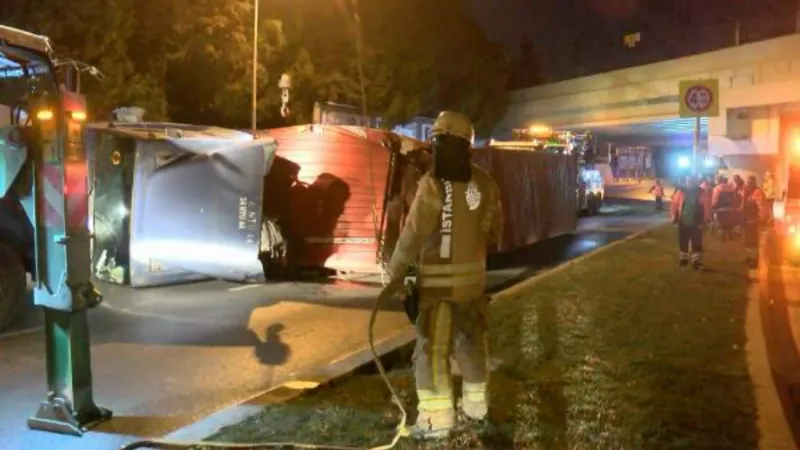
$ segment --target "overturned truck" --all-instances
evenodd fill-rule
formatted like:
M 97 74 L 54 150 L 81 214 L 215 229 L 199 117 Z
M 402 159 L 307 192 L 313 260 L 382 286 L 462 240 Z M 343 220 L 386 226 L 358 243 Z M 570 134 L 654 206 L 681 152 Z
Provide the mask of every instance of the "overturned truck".
M 93 189 L 90 225 L 95 235 L 92 264 L 96 278 L 141 287 L 215 278 L 240 282 L 261 282 L 266 279 L 291 276 L 304 269 L 336 273 L 377 273 L 391 255 L 420 176 L 427 170 L 431 157 L 425 144 L 387 131 L 345 126 L 305 125 L 266 130 L 256 142 L 250 134 L 214 128 L 151 123 L 90 126 L 87 141 L 93 166 Z M 504 205 L 506 229 L 497 251 L 508 251 L 576 230 L 577 162 L 573 156 L 487 147 L 476 149 L 475 162 L 488 170 L 497 180 Z

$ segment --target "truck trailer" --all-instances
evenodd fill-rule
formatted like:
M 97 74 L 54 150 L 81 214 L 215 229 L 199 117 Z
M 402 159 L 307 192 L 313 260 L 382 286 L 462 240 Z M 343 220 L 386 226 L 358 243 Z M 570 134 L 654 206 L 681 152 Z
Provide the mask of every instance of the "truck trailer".
M 93 205 L 90 222 L 95 236 L 92 265 L 96 277 L 109 282 L 143 287 L 214 278 L 238 282 L 259 282 L 297 276 L 299 272 L 311 271 L 324 274 L 378 274 L 391 256 L 417 183 L 431 162 L 427 144 L 383 129 L 313 124 L 261 130 L 262 142 L 253 142 L 251 135 L 234 131 L 172 124 L 141 123 L 124 125 L 90 125 L 87 140 L 92 167 Z M 475 149 L 475 162 L 488 170 L 499 182 L 506 218 L 506 232 L 496 251 L 508 251 L 576 230 L 577 161 L 574 156 L 520 151 L 490 147 Z M 228 154 L 228 165 L 203 156 L 199 150 L 185 150 L 192 141 L 209 145 L 217 154 Z M 240 174 L 228 179 L 223 173 Z

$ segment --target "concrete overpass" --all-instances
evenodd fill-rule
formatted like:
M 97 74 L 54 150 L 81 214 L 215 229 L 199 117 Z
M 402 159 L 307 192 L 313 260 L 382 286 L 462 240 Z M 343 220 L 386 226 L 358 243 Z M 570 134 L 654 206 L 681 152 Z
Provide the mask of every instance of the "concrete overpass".
M 715 78 L 720 82 L 720 116 L 702 120 L 702 138 L 712 154 L 723 156 L 733 168 L 758 173 L 778 162 L 782 147 L 787 146 L 780 136 L 790 128 L 800 125 L 800 34 L 782 37 L 672 60 L 519 90 L 511 93 L 508 113 L 495 130 L 497 137 L 504 137 L 514 128 L 523 128 L 535 123 L 544 123 L 556 128 L 580 130 L 590 129 L 603 141 L 626 145 L 641 145 L 655 147 L 691 147 L 694 120 L 678 118 L 678 85 L 681 80 Z

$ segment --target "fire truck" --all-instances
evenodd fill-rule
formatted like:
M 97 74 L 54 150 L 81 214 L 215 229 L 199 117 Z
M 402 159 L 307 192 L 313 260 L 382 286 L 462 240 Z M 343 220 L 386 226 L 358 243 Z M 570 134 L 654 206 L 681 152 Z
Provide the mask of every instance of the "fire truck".
M 505 141 L 492 139 L 489 143 L 492 147 L 502 148 L 525 149 L 562 155 L 572 155 L 577 159 L 578 181 L 576 192 L 578 213 L 592 216 L 598 214 L 604 198 L 604 181 L 601 173 L 595 167 L 595 141 L 591 132 L 579 133 L 568 131 L 557 131 L 545 126 L 533 126 L 526 129 L 516 129 L 512 131 L 513 140 Z
M 773 212 L 775 219 L 775 235 L 778 241 L 780 252 L 780 257 L 784 260 L 794 264 L 800 264 L 800 161 L 796 161 L 800 155 L 800 136 L 793 136 L 792 142 L 788 145 L 785 172 L 786 178 L 780 200 L 776 202 Z

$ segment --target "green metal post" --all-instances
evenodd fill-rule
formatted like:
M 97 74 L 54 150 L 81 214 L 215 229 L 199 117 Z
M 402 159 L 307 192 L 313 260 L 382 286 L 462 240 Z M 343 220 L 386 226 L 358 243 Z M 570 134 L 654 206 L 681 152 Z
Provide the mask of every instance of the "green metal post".
M 36 415 L 28 420 L 29 428 L 79 436 L 92 424 L 111 418 L 110 411 L 95 404 L 93 396 L 87 309 L 71 313 L 44 307 L 45 322 L 48 398 L 40 406 Z

